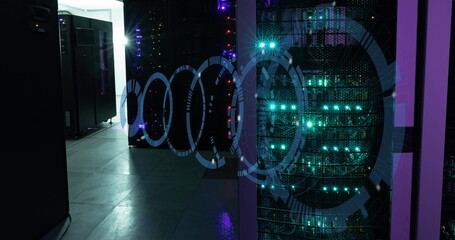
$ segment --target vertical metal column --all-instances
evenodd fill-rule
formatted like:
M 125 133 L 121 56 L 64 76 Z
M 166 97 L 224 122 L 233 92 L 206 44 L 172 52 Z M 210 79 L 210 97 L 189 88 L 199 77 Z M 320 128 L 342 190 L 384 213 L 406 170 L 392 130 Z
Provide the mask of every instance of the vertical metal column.
M 396 70 L 395 104 L 394 121 L 394 127 L 399 128 L 405 128 L 414 127 L 415 93 L 416 69 L 417 41 L 417 27 L 418 0 L 398 0 L 397 27 Z M 412 184 L 413 152 L 408 153 L 394 153 L 393 160 L 392 199 L 391 240 L 405 240 L 410 239 Z
M 242 66 L 246 66 L 250 60 L 250 56 L 254 48 L 256 32 L 256 0 L 242 0 L 238 1 L 237 12 L 237 45 L 238 53 L 237 72 L 241 72 Z M 242 88 L 245 106 L 245 113 L 242 120 L 243 122 L 242 136 L 240 142 L 248 147 L 244 151 L 244 156 L 251 161 L 256 161 L 256 102 L 255 98 L 256 88 L 256 71 L 254 67 L 248 74 L 243 76 Z M 239 178 L 239 240 L 251 240 L 257 238 L 256 229 L 256 217 L 257 193 L 256 184 L 245 176 Z M 245 168 L 241 161 L 238 168 Z
M 440 234 L 441 202 L 443 171 L 446 116 L 449 61 L 452 0 L 427 0 L 427 13 L 425 41 L 424 85 L 422 125 L 422 131 L 421 152 L 419 177 L 420 181 L 418 192 L 416 235 L 417 240 L 439 239 Z

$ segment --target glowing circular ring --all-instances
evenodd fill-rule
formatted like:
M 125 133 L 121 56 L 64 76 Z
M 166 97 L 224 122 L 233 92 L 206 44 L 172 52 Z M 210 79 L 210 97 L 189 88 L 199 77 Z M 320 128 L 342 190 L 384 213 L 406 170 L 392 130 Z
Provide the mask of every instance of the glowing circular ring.
M 237 155 L 241 157 L 243 163 L 247 165 L 247 169 L 242 170 L 238 172 L 238 176 L 247 176 L 251 180 L 258 183 L 265 183 L 267 180 L 261 180 L 251 175 L 252 172 L 263 175 L 270 176 L 276 176 L 276 172 L 278 168 L 282 168 L 290 163 L 293 159 L 299 148 L 303 146 L 304 142 L 304 138 L 302 135 L 302 129 L 298 127 L 293 142 L 290 149 L 283 160 L 277 165 L 271 168 L 265 169 L 259 169 L 257 162 L 253 164 L 249 162 L 247 158 L 243 156 L 242 145 L 239 144 L 242 130 L 242 124 L 237 127 L 237 134 L 234 135 L 233 148 Z M 290 77 L 296 88 L 296 93 L 298 100 L 298 115 L 300 120 L 303 116 L 304 102 L 304 97 L 301 91 L 300 78 L 300 74 L 291 66 L 290 61 L 285 57 L 289 58 L 292 56 L 286 51 L 284 51 L 280 58 L 266 54 L 257 54 L 245 67 L 242 72 L 242 76 L 247 75 L 250 70 L 256 67 L 257 63 L 263 61 L 273 61 L 280 65 L 287 70 Z M 239 104 L 243 106 L 243 94 L 241 97 L 242 102 L 239 99 Z
M 158 79 L 162 81 L 166 86 L 166 94 L 169 92 L 170 105 L 169 118 L 166 126 L 163 121 L 164 132 L 162 136 L 157 140 L 152 140 L 149 136 L 147 132 L 145 127 L 142 129 L 143 131 L 144 136 L 146 140 L 151 146 L 156 147 L 162 144 L 165 140 L 166 139 L 169 132 L 169 125 L 170 127 L 172 121 L 173 103 L 172 92 L 170 86 L 170 84 L 166 77 L 165 77 L 162 73 L 159 72 L 152 74 L 148 80 L 144 89 L 144 91 L 146 91 L 151 83 L 156 79 Z M 142 94 L 140 101 L 142 105 L 142 109 L 144 105 L 145 95 L 146 94 Z M 140 118 L 143 122 L 143 108 L 140 114 Z
M 196 73 L 191 84 L 187 102 L 186 122 L 188 138 L 190 142 L 191 149 L 194 151 L 201 137 L 205 121 L 206 113 L 206 107 L 205 94 L 202 83 L 201 78 L 201 73 L 210 66 L 215 65 L 220 65 L 230 72 L 229 73 L 233 75 L 234 82 L 238 79 L 237 75 L 232 64 L 230 60 L 219 56 L 215 56 L 210 58 L 201 64 Z M 203 116 L 201 126 L 201 128 L 195 141 L 193 140 L 192 135 L 191 129 L 190 110 L 190 106 L 192 98 L 192 94 L 197 81 L 199 83 L 201 88 L 201 92 L 203 101 Z M 223 166 L 225 162 L 221 161 L 216 164 L 210 160 L 205 159 L 197 150 L 196 155 L 197 160 L 205 167 L 210 169 L 214 169 Z M 224 158 L 221 159 L 224 160 Z
M 120 103 L 120 120 L 122 129 L 127 132 L 125 132 L 128 137 L 132 137 L 137 134 L 139 130 L 139 126 L 140 122 L 139 113 L 140 109 L 142 109 L 142 104 L 139 100 L 138 102 L 138 107 L 136 115 L 136 118 L 133 124 L 129 125 L 127 122 L 125 111 L 125 105 L 127 101 L 127 98 L 128 94 L 133 93 L 136 95 L 137 99 L 141 99 L 141 88 L 138 82 L 133 79 L 134 80 L 129 80 L 123 90 Z M 127 124 L 128 128 L 124 128 Z
M 177 156 L 182 157 L 188 156 L 190 154 L 194 151 L 194 147 L 187 150 L 183 151 L 178 151 L 172 144 L 169 138 L 167 136 L 166 141 L 169 147 Z M 185 66 L 180 66 L 172 75 L 169 81 L 169 86 L 173 81 L 177 74 L 181 72 L 182 71 L 188 71 L 192 73 L 196 76 L 196 70 L 192 67 L 188 65 L 183 65 Z M 164 109 L 166 104 L 166 100 L 168 95 L 167 90 L 164 96 L 163 109 Z M 188 135 L 189 140 L 191 138 L 192 140 L 192 135 Z M 200 133 L 202 133 L 203 125 L 201 127 Z M 163 116 L 163 122 L 165 122 L 164 115 Z M 201 88 L 202 90 L 202 83 L 200 83 Z

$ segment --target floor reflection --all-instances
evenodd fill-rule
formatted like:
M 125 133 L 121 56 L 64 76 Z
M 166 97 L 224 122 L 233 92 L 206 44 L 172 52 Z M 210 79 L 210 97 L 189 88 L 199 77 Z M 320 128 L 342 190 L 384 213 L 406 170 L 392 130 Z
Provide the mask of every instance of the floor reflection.
M 232 178 L 225 179 L 212 173 L 208 174 L 192 154 L 185 158 L 176 157 L 170 150 L 156 149 L 128 148 L 126 134 L 115 119 L 113 125 L 106 124 L 95 133 L 80 139 L 67 141 L 67 152 L 70 210 L 72 221 L 63 239 L 117 239 L 126 240 L 130 239 L 185 240 L 233 240 L 237 239 L 238 223 L 237 180 Z M 43 239 L 59 239 L 67 227 L 62 227 L 46 235 Z M 69 225 L 69 221 L 63 224 Z

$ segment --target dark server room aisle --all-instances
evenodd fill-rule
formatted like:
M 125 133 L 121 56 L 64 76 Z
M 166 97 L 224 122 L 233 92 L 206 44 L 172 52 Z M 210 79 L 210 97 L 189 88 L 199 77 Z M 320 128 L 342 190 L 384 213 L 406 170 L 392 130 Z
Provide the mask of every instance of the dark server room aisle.
M 110 126 L 106 122 L 105 127 L 79 140 L 67 140 L 68 175 L 71 224 L 69 220 L 46 235 L 43 239 L 79 239 L 117 239 L 121 240 L 136 239 L 157 239 L 161 240 L 172 239 L 237 239 L 238 224 L 237 179 L 222 177 L 211 174 L 192 157 L 179 158 L 169 150 L 144 148 L 129 148 L 126 134 L 118 123 Z

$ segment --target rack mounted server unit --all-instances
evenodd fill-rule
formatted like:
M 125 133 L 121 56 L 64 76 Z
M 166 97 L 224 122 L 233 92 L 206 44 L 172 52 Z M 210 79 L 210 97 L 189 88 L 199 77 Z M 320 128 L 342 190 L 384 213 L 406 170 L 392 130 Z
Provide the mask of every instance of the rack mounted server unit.
M 283 170 L 273 176 L 260 176 L 261 183 L 257 189 L 258 202 L 257 207 L 258 240 L 279 239 L 387 239 L 390 233 L 391 191 L 391 152 L 383 149 L 390 149 L 392 142 L 383 140 L 387 118 L 392 112 L 392 106 L 386 100 L 393 90 L 384 88 L 382 81 L 393 81 L 393 79 L 381 79 L 372 58 L 367 50 L 371 45 L 372 39 L 376 40 L 379 51 L 383 52 L 388 65 L 395 61 L 395 49 L 396 1 L 332 1 L 259 1 L 257 11 L 257 47 L 262 55 L 269 55 L 270 60 L 259 63 L 257 73 L 267 71 L 267 76 L 257 74 L 258 162 L 260 168 L 269 169 L 275 166 Z M 359 41 L 362 37 L 371 36 L 368 41 Z M 381 148 L 385 144 L 390 146 Z
M 60 33 L 63 82 L 66 135 L 73 136 L 84 135 L 88 129 L 96 127 L 97 124 L 108 120 L 116 115 L 115 89 L 114 66 L 112 32 L 112 23 L 104 21 L 66 14 L 60 14 L 59 19 Z
M 201 82 L 191 87 L 194 76 L 191 69 L 198 70 L 207 59 L 214 56 L 222 56 L 235 62 L 235 41 L 227 41 L 235 38 L 235 5 L 223 10 L 217 9 L 217 1 L 200 0 L 196 1 L 166 1 L 124 0 L 125 32 L 129 40 L 126 50 L 127 78 L 128 83 L 126 91 L 127 97 L 129 133 L 129 144 L 140 147 L 149 147 L 151 142 L 159 148 L 188 149 L 192 148 L 187 136 L 187 124 L 191 125 L 192 136 L 198 144 L 197 149 L 212 150 L 214 145 L 220 150 L 228 150 L 230 145 L 229 130 L 227 126 L 229 119 L 226 113 L 232 98 L 232 93 L 235 87 L 230 74 L 225 74 L 220 66 L 211 65 L 200 73 Z M 149 79 L 152 75 L 162 73 L 169 82 L 169 91 L 163 81 L 157 78 Z M 164 136 L 166 140 L 160 141 Z

